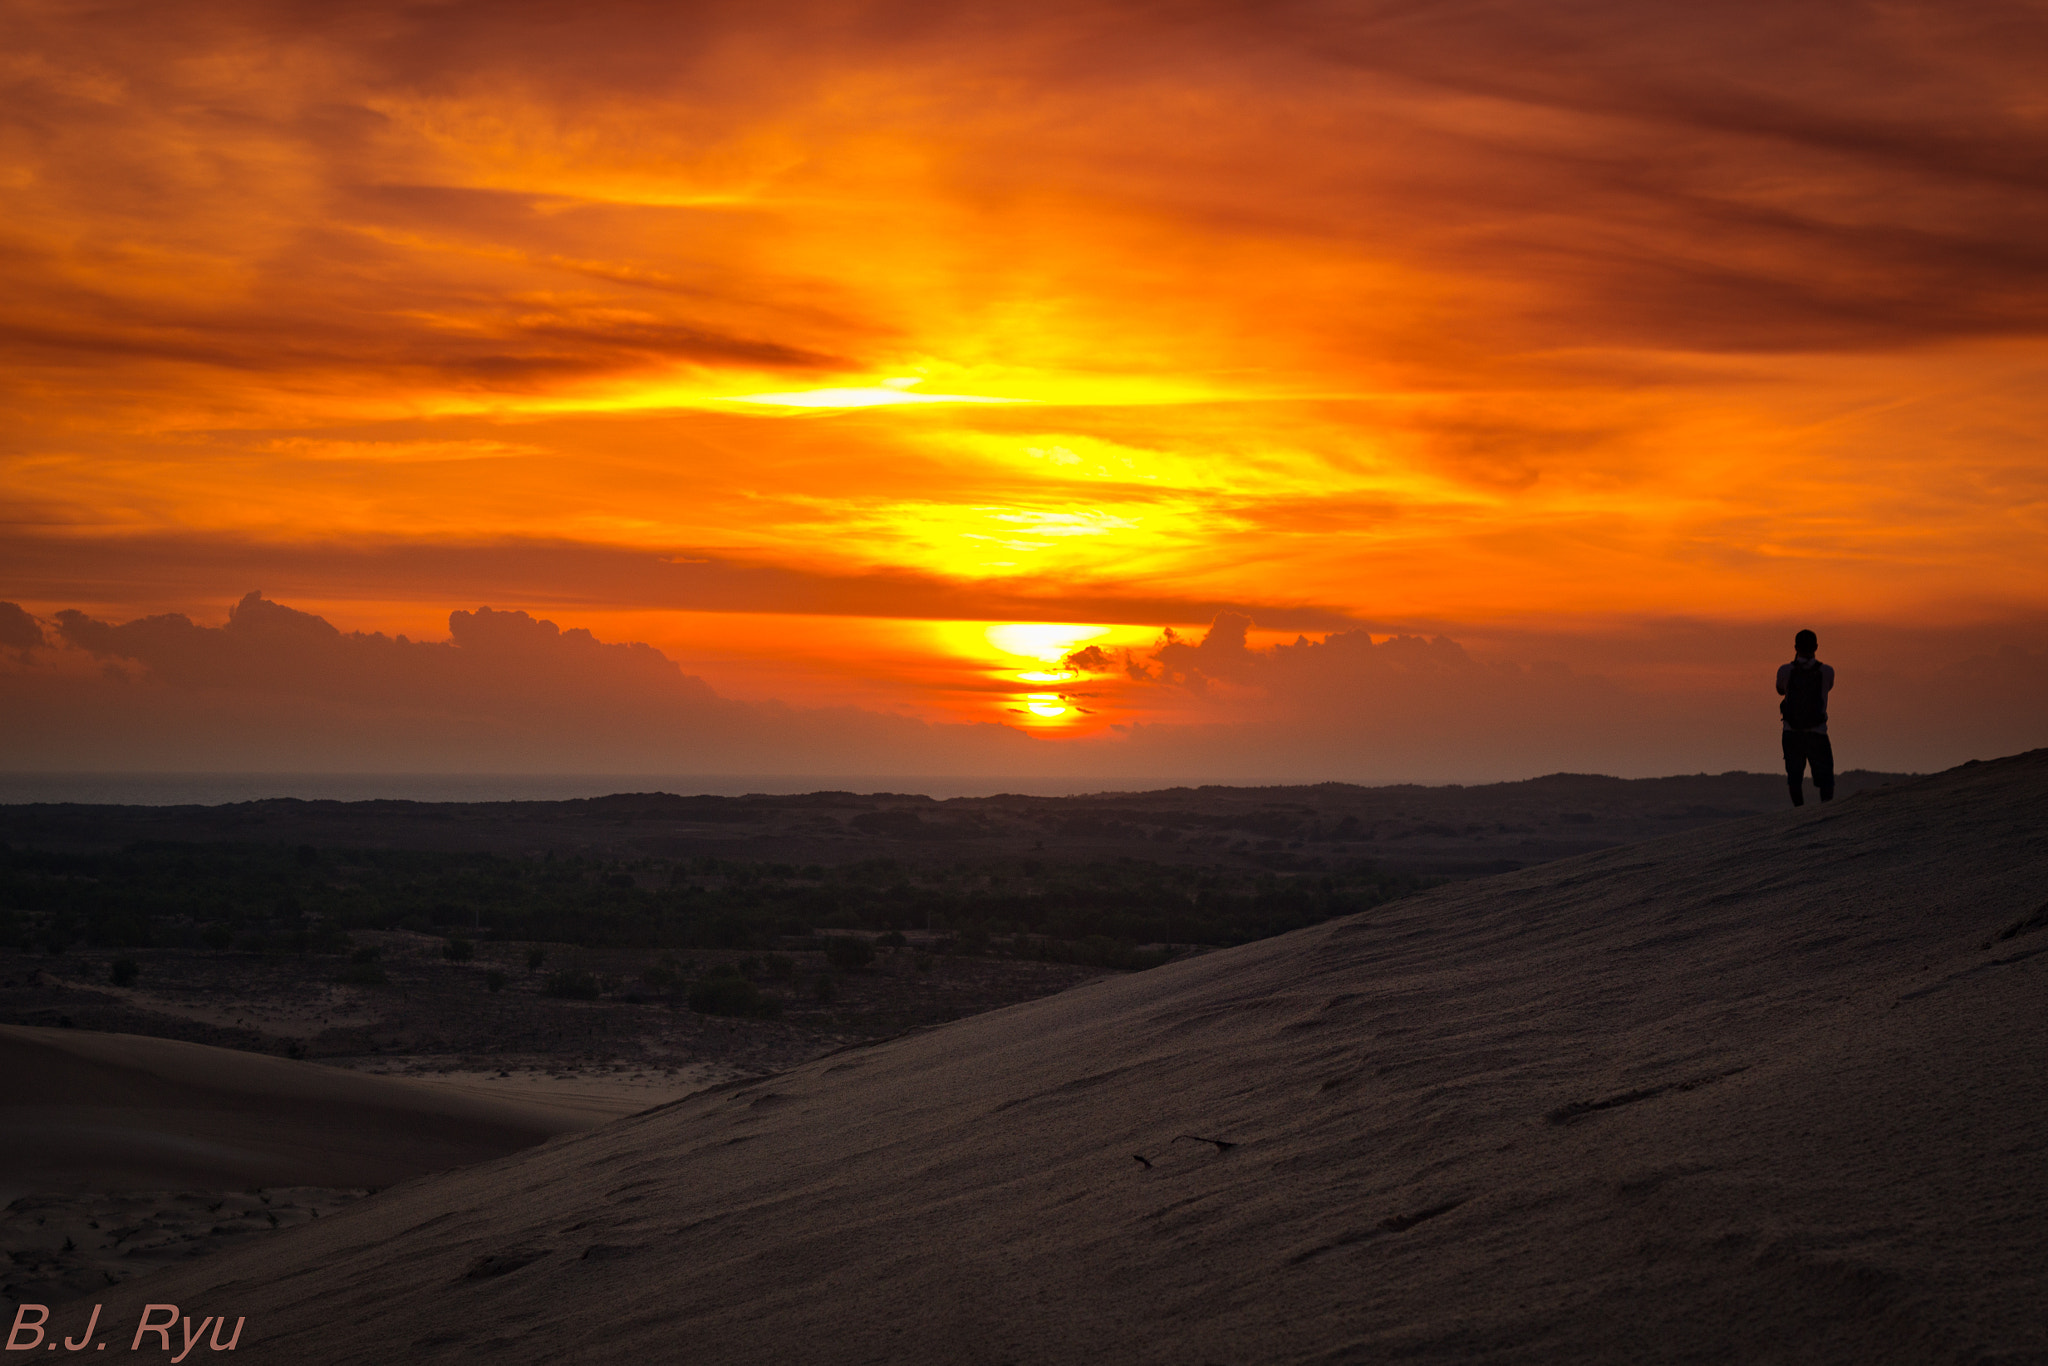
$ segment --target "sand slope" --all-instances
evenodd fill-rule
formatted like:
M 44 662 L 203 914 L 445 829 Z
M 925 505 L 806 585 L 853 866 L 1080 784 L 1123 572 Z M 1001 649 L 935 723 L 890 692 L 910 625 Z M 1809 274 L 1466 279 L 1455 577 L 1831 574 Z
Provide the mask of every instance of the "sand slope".
M 380 1187 L 417 1175 L 497 1157 L 612 1118 L 584 1107 L 494 1099 L 418 1083 L 173 1040 L 48 1028 L 0 1025 L 0 1203 L 31 1192 L 147 1190 L 247 1190 L 265 1186 Z
M 241 1351 L 263 1361 L 1118 1362 L 2048 1362 L 2048 750 L 1892 788 L 1443 889 L 1356 918 L 1003 1010 L 680 1102 L 560 1142 L 386 1193 L 265 1244 L 109 1292 L 108 1322 L 131 1324 L 144 1299 L 250 1318 Z

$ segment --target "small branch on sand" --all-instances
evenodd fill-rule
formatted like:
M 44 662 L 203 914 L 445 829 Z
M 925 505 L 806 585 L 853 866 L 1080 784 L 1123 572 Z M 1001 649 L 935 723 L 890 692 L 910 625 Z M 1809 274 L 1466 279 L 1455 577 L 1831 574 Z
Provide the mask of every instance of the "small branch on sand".
M 1213 1144 L 1219 1153 L 1227 1151 L 1237 1146 L 1237 1142 L 1211 1138 L 1206 1138 L 1194 1135 L 1185 1134 L 1177 1137 L 1174 1141 L 1185 1139 Z

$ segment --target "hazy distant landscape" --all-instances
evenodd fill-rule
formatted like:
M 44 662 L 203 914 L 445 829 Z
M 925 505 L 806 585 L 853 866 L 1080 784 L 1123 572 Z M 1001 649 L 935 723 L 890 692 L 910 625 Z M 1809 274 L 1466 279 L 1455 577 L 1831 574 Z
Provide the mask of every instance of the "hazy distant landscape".
M 866 1035 L 952 1017 L 1070 983 L 1070 969 L 1129 970 L 1186 950 L 1238 944 L 1366 909 L 1440 880 L 1498 872 L 1767 810 L 1783 799 L 1775 775 L 1731 774 L 1632 781 L 1570 775 L 1479 787 L 1192 789 L 1069 797 L 933 798 L 852 792 L 733 798 L 642 793 L 560 802 L 466 803 L 261 801 L 214 807 L 4 806 L 0 819 L 0 1021 L 122 1029 L 303 1056 L 350 1057 L 433 1041 L 430 1052 L 536 1054 L 534 1029 L 507 1029 L 499 1018 L 516 1001 L 682 1004 L 694 978 L 716 966 L 743 966 L 783 1021 L 756 1051 L 787 1057 L 793 1028 Z M 237 1011 L 165 1010 L 170 1000 L 288 1000 L 333 988 L 361 997 L 335 1021 L 296 1011 L 291 1025 L 248 1026 Z M 922 971 L 832 975 L 822 956 L 828 936 L 895 937 Z M 572 1035 L 580 1056 L 635 1035 L 583 1009 Z M 392 980 L 407 985 L 403 1027 L 386 1020 Z M 1855 772 L 1843 777 L 1843 795 L 1900 778 Z M 452 991 L 464 1005 L 446 1020 L 430 1005 Z M 749 1047 L 722 1034 L 721 1060 Z M 115 984 L 115 962 L 132 964 L 133 980 Z
M 1499 872 L 1758 812 L 1783 800 L 1780 778 L 1732 774 L 1630 781 L 1571 775 L 1479 787 L 1192 789 L 1069 797 L 933 798 L 847 792 L 730 798 L 642 793 L 561 802 L 465 803 L 260 801 L 215 807 L 0 806 L 0 1021 L 119 1029 L 317 1058 L 407 1052 L 539 1056 L 538 1037 L 572 1040 L 578 1058 L 620 1049 L 637 1056 L 641 1014 L 686 1003 L 693 982 L 714 969 L 737 969 L 762 994 L 751 1015 L 773 1009 L 779 1024 L 691 1045 L 726 1060 L 802 1053 L 804 1031 L 866 1036 L 957 1016 L 1071 984 L 1076 970 L 1132 970 L 1184 952 L 1241 943 L 1360 911 L 1441 880 Z M 834 974 L 823 956 L 833 935 L 883 943 L 883 967 Z M 278 1002 L 348 995 L 347 1009 L 263 1019 Z M 1843 779 L 1844 795 L 1899 776 L 1854 772 Z M 575 1000 L 638 1008 L 616 1020 Z

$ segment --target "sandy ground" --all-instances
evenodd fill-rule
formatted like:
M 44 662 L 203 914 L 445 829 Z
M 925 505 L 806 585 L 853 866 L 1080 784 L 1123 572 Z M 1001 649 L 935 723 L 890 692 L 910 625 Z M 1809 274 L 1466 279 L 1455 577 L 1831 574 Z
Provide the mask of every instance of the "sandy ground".
M 369 1074 L 402 1076 L 448 1093 L 543 1108 L 570 1116 L 585 1115 L 595 1124 L 676 1100 L 700 1090 L 753 1074 L 737 1068 L 707 1062 L 662 1068 L 613 1064 L 585 1067 L 562 1064 L 538 1064 L 531 1067 L 473 1070 L 447 1066 L 432 1058 L 408 1058 L 383 1071 L 377 1063 L 357 1068 Z
M 5 1291 L 0 1303 L 45 1302 L 96 1293 L 162 1267 L 236 1247 L 335 1212 L 371 1193 L 363 1188 L 274 1187 L 262 1190 L 223 1192 L 140 1191 L 111 1194 L 30 1195 L 16 1198 L 0 1214 L 0 1244 L 9 1258 L 0 1276 Z
M 569 1064 L 470 1070 L 438 1057 L 379 1059 L 357 1069 L 328 1067 L 149 1037 L 0 1026 L 0 1200 L 1 1295 L 10 1305 L 90 1294 L 162 1266 L 214 1253 L 331 1213 L 371 1193 L 370 1188 L 473 1162 L 605 1123 L 745 1074 L 715 1063 L 662 1068 Z
M 146 1301 L 248 1322 L 239 1351 L 277 1362 L 1143 1362 L 2044 1363 L 2048 1352 L 2048 750 L 1798 811 L 1750 818 L 1436 891 L 1280 938 L 1116 978 L 726 1086 L 462 1170 L 409 1182 L 253 1244 L 53 1308 L 52 1328 L 75 1334 L 100 1303 L 102 1340 L 126 1342 Z
M 495 1156 L 603 1122 L 632 1107 L 628 1100 L 596 1105 L 594 1093 L 533 1093 L 513 1083 L 496 1096 L 469 1086 L 429 1084 L 170 1040 L 70 1030 L 0 1025 L 0 1072 L 10 1083 L 0 1090 L 0 1197 L 128 1190 L 234 1190 L 282 1184 L 342 1188 L 377 1186 Z

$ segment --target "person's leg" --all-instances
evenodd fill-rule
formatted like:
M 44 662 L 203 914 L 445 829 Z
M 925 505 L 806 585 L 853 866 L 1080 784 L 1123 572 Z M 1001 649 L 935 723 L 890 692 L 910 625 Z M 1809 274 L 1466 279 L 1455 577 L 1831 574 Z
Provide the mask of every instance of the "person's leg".
M 1782 748 L 1791 799 L 1793 806 L 1804 806 L 1803 775 L 1806 764 L 1806 756 L 1801 737 L 1797 732 L 1786 730 L 1782 732 Z
M 1809 736 L 1809 751 L 1815 784 L 1823 802 L 1831 801 L 1834 794 L 1835 785 L 1831 741 L 1825 733 Z

